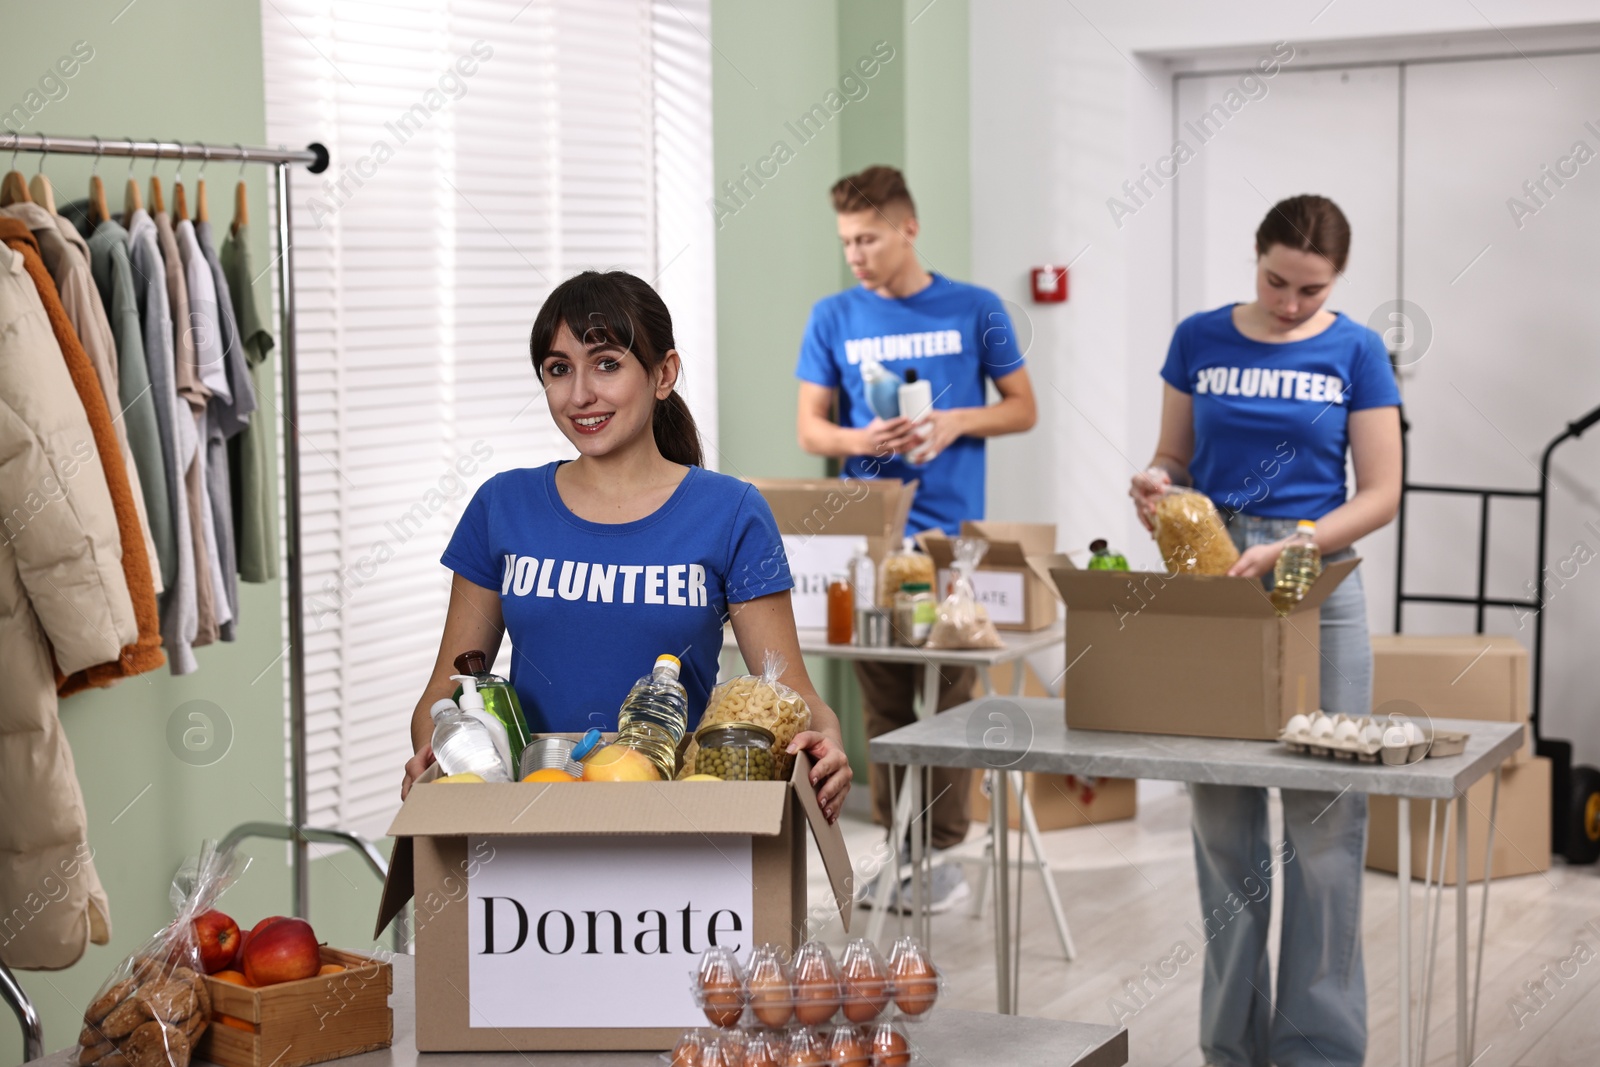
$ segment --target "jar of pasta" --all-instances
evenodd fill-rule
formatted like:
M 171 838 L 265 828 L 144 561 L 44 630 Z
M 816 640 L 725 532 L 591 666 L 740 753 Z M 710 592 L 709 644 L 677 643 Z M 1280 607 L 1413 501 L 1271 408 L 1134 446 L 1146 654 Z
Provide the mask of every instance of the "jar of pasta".
M 913 538 L 905 538 L 901 551 L 890 554 L 884 561 L 879 578 L 879 607 L 890 611 L 894 609 L 896 596 L 906 582 L 925 582 L 931 589 L 935 582 L 935 568 L 931 557 L 919 551 Z

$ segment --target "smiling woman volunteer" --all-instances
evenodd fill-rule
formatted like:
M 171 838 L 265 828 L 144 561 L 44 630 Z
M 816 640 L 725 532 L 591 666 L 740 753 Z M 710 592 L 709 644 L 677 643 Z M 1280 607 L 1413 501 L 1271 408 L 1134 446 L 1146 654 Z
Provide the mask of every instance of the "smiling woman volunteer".
M 1150 469 L 1134 477 L 1131 493 L 1146 525 L 1164 488 L 1191 483 L 1219 504 L 1242 556 L 1229 574 L 1267 580 L 1298 519 L 1316 520 L 1316 540 L 1325 561 L 1348 558 L 1357 539 L 1387 524 L 1397 512 L 1401 479 L 1399 397 L 1382 341 L 1373 331 L 1323 307 L 1346 261 L 1351 231 L 1341 209 L 1324 197 L 1305 195 L 1275 204 L 1256 233 L 1256 300 L 1195 314 L 1178 325 L 1162 373 L 1164 393 L 1159 444 Z M 1282 790 L 1284 844 L 1270 849 L 1265 789 L 1192 783 L 1193 827 L 1201 904 L 1208 931 L 1201 1008 L 1201 1049 L 1209 1066 L 1238 1067 L 1362 1065 L 1366 1047 L 1366 993 L 1361 948 L 1360 902 L 1367 819 L 1365 794 Z M 1360 570 L 1336 588 L 1321 608 L 1321 707 L 1329 713 L 1370 713 L 1372 664 Z M 1276 999 L 1271 994 L 1267 940 L 1271 907 L 1260 891 L 1262 877 L 1277 867 L 1283 917 Z M 1347 499 L 1346 450 L 1354 464 L 1356 489 Z
M 653 289 L 631 274 L 584 272 L 558 286 L 544 303 L 533 326 L 529 349 L 553 420 L 579 453 L 578 459 L 503 472 L 487 480 L 467 506 L 441 561 L 455 573 L 438 658 L 410 723 L 415 756 L 407 762 L 403 793 L 432 761 L 430 706 L 453 691 L 453 658 L 466 649 L 484 649 L 492 661 L 507 630 L 513 645 L 511 677 L 533 732 L 581 732 L 592 727 L 615 731 L 619 709 L 632 686 L 664 651 L 679 655 L 694 727 L 716 678 L 725 622 L 729 617 L 745 662 L 759 670 L 768 652 L 780 653 L 788 666 L 781 680 L 800 693 L 812 711 L 812 726 L 790 746 L 810 753 L 820 806 L 835 821 L 852 780 L 836 717 L 815 691 L 803 666 L 790 601 L 792 584 L 776 524 L 763 497 L 745 482 L 704 469 L 695 422 L 676 388 L 681 370 L 668 310 Z

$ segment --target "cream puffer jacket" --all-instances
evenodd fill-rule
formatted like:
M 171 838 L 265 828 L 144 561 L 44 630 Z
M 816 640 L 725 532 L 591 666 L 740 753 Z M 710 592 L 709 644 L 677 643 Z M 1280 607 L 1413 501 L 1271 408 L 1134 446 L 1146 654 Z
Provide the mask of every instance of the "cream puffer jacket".
M 88 845 L 85 807 L 68 742 L 59 720 L 52 656 L 64 674 L 117 659 L 121 649 L 117 621 L 128 609 L 117 519 L 90 427 L 43 306 L 20 256 L 0 243 L 0 680 L 0 868 L 0 959 L 14 969 L 60 969 L 77 962 L 89 942 L 107 944 L 110 934 L 109 906 Z

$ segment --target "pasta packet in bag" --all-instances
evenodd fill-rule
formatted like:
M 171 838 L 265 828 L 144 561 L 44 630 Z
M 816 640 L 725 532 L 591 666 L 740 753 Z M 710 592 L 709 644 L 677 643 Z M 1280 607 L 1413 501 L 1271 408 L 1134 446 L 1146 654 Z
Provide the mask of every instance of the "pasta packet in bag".
M 1156 505 L 1153 521 L 1153 532 L 1169 574 L 1225 575 L 1239 558 L 1239 554 L 1212 500 L 1204 494 L 1191 489 L 1175 486 L 1168 489 Z
M 957 538 L 952 545 L 952 580 L 950 594 L 938 605 L 938 615 L 924 647 L 939 649 L 997 649 L 1005 646 L 985 608 L 978 601 L 972 577 L 988 548 L 988 542 L 979 538 Z
M 212 1010 L 193 923 L 243 871 L 249 860 L 237 861 L 231 850 L 221 854 L 209 840 L 198 857 L 187 861 L 174 877 L 169 895 L 177 917 L 125 959 L 104 982 L 84 1014 L 77 1055 L 78 1067 L 188 1067 L 194 1046 L 209 1023 Z
M 770 651 L 766 655 L 761 676 L 746 675 L 732 678 L 716 686 L 711 693 L 699 726 L 737 722 L 756 724 L 772 732 L 776 780 L 787 781 L 795 758 L 786 750 L 795 736 L 811 727 L 811 712 L 803 698 L 795 691 L 778 680 L 786 669 L 786 663 L 781 655 Z M 677 777 L 681 779 L 693 773 L 698 744 L 692 740 L 682 756 Z

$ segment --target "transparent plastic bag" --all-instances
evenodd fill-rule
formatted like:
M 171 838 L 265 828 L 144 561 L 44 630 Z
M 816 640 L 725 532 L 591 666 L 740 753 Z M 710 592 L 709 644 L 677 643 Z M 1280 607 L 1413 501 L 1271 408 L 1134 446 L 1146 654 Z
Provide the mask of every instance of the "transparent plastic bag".
M 211 1004 L 193 928 L 193 919 L 211 908 L 218 897 L 244 870 L 249 860 L 237 860 L 232 852 L 217 852 L 212 842 L 205 842 L 199 856 L 186 862 L 174 877 L 169 895 L 177 917 L 118 965 L 102 985 L 85 1013 L 77 1057 L 78 1067 L 188 1067 L 194 1047 L 211 1019 Z
M 1153 519 L 1153 531 L 1169 574 L 1225 575 L 1238 559 L 1239 554 L 1212 500 L 1204 494 L 1191 489 L 1173 486 L 1169 488 L 1157 503 Z
M 907 537 L 902 549 L 887 556 L 880 569 L 878 600 L 878 607 L 892 612 L 895 605 L 895 595 L 904 583 L 926 583 L 932 588 L 936 583 L 935 567 L 931 557 L 918 550 L 914 541 Z
M 776 780 L 787 781 L 793 767 L 794 757 L 786 750 L 796 735 L 811 727 L 811 711 L 799 694 L 778 680 L 787 667 L 782 655 L 768 651 L 760 676 L 746 675 L 727 680 L 713 688 L 699 726 L 732 722 L 748 722 L 765 728 L 774 734 L 772 749 L 776 767 Z M 699 747 L 692 739 L 680 760 L 679 779 L 692 774 Z
M 1005 647 L 985 608 L 978 601 L 972 577 L 988 548 L 988 542 L 979 538 L 958 538 L 952 544 L 953 556 L 951 568 L 953 578 L 951 592 L 938 606 L 938 615 L 924 647 L 937 649 L 996 649 Z

